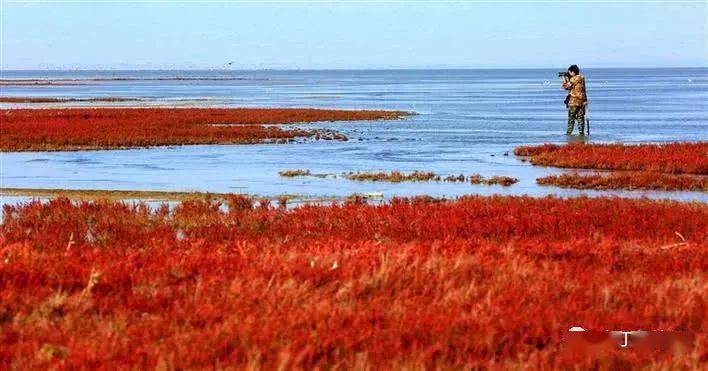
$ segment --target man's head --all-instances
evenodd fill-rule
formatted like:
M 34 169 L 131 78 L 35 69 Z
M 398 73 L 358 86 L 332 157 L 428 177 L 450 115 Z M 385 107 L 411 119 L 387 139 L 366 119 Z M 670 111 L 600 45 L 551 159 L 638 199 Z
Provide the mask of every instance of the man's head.
M 580 71 L 578 66 L 576 65 L 571 65 L 568 69 L 568 71 L 571 76 L 575 76 L 580 74 Z

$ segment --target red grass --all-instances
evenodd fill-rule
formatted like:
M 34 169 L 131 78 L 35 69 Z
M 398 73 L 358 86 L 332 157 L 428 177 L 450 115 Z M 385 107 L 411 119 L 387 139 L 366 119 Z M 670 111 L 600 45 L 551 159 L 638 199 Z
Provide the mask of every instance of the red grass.
M 259 367 L 348 368 L 428 367 L 553 368 L 565 367 L 618 369 L 636 366 L 697 369 L 706 359 L 706 270 L 708 266 L 708 208 L 707 204 L 621 199 L 572 199 L 513 197 L 472 197 L 453 202 L 395 200 L 379 207 L 349 203 L 341 206 L 309 206 L 290 210 L 260 206 L 243 197 L 230 197 L 227 212 L 214 202 L 187 201 L 172 211 L 107 202 L 73 204 L 65 199 L 5 208 L 0 245 L 0 368 L 231 368 Z M 695 346 L 683 355 L 641 353 L 627 348 L 606 354 L 597 359 L 569 360 L 559 345 L 562 333 L 572 326 L 599 329 L 682 329 L 697 332 Z
M 283 124 L 303 122 L 357 120 L 391 119 L 401 117 L 402 112 L 382 111 L 358 111 L 303 109 L 234 109 L 114 108 L 91 108 L 87 109 L 15 109 L 2 111 L 2 125 L 0 129 L 0 151 L 39 151 L 105 149 L 174 145 L 203 144 L 230 144 L 253 143 L 313 136 L 324 139 L 347 139 L 340 134 L 327 131 L 298 129 L 286 130 L 272 126 L 261 126 L 267 124 Z
M 578 144 L 556 145 L 548 144 L 540 146 L 523 146 L 515 149 L 515 154 L 519 156 L 530 156 L 531 164 L 569 168 L 582 168 L 616 170 L 640 170 L 676 174 L 680 173 L 703 174 L 708 174 L 708 142 L 684 143 L 628 145 L 618 144 Z
M 699 191 L 708 192 L 708 177 L 704 176 L 678 175 L 674 175 L 651 172 L 633 172 L 629 173 L 616 173 L 604 175 L 600 174 L 571 174 L 553 175 L 536 179 L 539 185 L 552 185 L 564 188 L 587 189 L 595 189 L 599 190 L 614 189 L 641 190 L 655 190 L 674 191 L 678 190 L 691 191 Z
M 80 102 L 117 102 L 136 101 L 140 101 L 143 99 L 135 98 L 109 97 L 83 98 L 67 98 L 45 97 L 0 97 L 0 103 L 57 103 Z

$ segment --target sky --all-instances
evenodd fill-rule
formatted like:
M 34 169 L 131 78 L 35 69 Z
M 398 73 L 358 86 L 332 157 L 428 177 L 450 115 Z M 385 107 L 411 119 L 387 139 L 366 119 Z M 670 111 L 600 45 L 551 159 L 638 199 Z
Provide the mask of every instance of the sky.
M 573 63 L 586 67 L 708 67 L 708 1 L 680 2 L 562 1 L 558 2 L 362 1 L 299 2 L 149 1 L 98 2 L 94 1 L 0 1 L 0 69 L 354 69 L 377 68 L 552 68 Z

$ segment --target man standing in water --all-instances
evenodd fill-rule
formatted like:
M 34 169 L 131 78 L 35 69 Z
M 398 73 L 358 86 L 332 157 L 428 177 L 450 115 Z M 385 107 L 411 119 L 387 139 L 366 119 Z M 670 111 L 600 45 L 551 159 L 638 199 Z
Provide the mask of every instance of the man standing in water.
M 580 75 L 580 71 L 577 65 L 571 65 L 568 69 L 568 75 L 563 77 L 563 88 L 570 91 L 566 102 L 568 109 L 567 135 L 571 135 L 574 127 L 574 122 L 577 122 L 580 137 L 585 135 L 585 112 L 587 100 L 585 82 L 584 76 Z

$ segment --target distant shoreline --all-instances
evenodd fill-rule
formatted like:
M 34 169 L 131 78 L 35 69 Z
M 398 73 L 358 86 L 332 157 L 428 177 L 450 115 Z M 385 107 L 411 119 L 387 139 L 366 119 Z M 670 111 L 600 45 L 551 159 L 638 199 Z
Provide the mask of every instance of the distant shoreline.
M 248 68 L 238 69 L 211 69 L 207 68 L 191 69 L 171 68 L 149 69 L 140 68 L 132 69 L 49 69 L 6 69 L 0 70 L 0 76 L 5 73 L 54 72 L 74 72 L 78 73 L 87 72 L 113 73 L 120 72 L 171 72 L 175 71 L 186 72 L 229 72 L 297 72 L 348 71 L 472 71 L 477 70 L 484 71 L 497 70 L 501 71 L 520 70 L 554 70 L 568 66 L 552 66 L 550 67 L 426 67 L 358 68 L 277 68 L 253 69 Z M 677 66 L 675 67 L 583 67 L 584 70 L 659 70 L 682 69 L 708 69 L 708 66 Z

